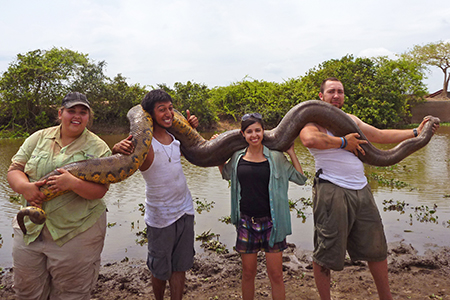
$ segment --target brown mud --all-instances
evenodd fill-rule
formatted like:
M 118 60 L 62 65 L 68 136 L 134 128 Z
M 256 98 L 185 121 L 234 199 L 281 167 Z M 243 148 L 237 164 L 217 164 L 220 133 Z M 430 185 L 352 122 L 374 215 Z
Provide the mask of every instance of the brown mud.
M 433 250 L 429 250 L 422 255 L 418 255 L 414 247 L 400 242 L 390 244 L 388 261 L 389 267 L 389 278 L 392 292 L 394 299 L 450 299 L 450 247 L 437 247 Z M 184 298 L 188 300 L 212 299 L 241 299 L 241 266 L 239 256 L 235 253 L 226 254 L 206 253 L 196 254 L 194 266 L 186 275 L 186 288 Z M 151 284 L 151 275 L 144 260 L 129 260 L 107 264 L 101 267 L 99 278 L 91 299 L 123 300 L 154 299 Z M 283 255 L 283 263 L 286 292 L 286 299 L 319 299 L 313 276 L 311 252 L 302 251 L 291 244 Z M 332 272 L 332 283 L 331 291 L 333 299 L 378 299 L 377 291 L 366 263 L 347 260 L 344 270 L 340 272 Z M 258 270 L 255 283 L 256 289 L 255 299 L 271 299 L 270 284 L 266 271 L 264 257 L 261 253 L 258 257 Z M 1 278 L 0 299 L 15 299 L 12 287 L 12 269 L 4 269 Z M 165 298 L 169 299 L 169 293 L 167 289 Z

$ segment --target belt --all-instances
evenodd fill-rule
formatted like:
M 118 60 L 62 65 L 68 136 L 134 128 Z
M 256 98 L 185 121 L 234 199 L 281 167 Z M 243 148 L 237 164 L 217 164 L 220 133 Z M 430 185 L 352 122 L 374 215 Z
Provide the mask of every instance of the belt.
M 251 217 L 241 213 L 240 216 L 241 218 L 245 220 L 250 221 L 254 224 L 263 223 L 269 221 L 271 221 L 272 218 L 270 216 L 258 217 Z
M 319 177 L 318 181 L 319 179 L 319 183 L 331 183 L 331 184 L 333 183 L 329 181 L 321 178 Z
M 320 174 L 324 174 L 323 173 L 322 169 L 321 169 L 317 170 L 317 171 L 315 175 L 315 180 L 317 180 L 319 184 L 320 183 L 333 183 L 329 181 L 321 178 L 319 176 Z

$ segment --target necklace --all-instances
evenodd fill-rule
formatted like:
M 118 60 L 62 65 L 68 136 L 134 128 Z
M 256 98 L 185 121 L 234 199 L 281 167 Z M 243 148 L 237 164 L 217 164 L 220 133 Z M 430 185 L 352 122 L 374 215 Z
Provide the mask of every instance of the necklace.
M 169 164 L 171 161 L 171 157 L 173 153 L 173 149 L 171 145 L 170 144 L 171 152 L 170 157 L 168 154 L 165 149 L 165 145 L 161 144 L 161 145 L 163 149 L 163 150 L 168 158 Z

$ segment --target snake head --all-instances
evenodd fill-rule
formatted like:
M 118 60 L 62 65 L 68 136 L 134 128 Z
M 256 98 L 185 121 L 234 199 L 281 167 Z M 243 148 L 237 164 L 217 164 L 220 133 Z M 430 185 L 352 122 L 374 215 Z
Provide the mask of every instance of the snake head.
M 437 117 L 430 115 L 426 116 L 425 115 L 424 119 L 429 119 L 431 123 L 436 124 L 440 124 L 440 119 Z
M 20 210 L 18 214 L 17 215 L 17 221 L 24 235 L 28 234 L 27 233 L 27 230 L 24 223 L 24 217 L 28 215 L 30 219 L 33 223 L 38 224 L 44 224 L 46 220 L 46 215 L 45 211 L 40 208 L 32 206 L 28 206 Z

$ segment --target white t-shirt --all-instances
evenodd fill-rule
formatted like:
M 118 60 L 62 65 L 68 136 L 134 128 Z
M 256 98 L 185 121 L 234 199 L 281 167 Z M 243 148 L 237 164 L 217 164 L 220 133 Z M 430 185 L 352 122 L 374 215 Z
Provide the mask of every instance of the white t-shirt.
M 146 192 L 145 221 L 148 226 L 159 228 L 163 228 L 172 224 L 185 214 L 194 215 L 193 200 L 187 185 L 186 179 L 182 169 L 181 160 L 180 142 L 171 135 L 174 141 L 169 145 L 163 145 L 153 137 L 152 145 L 154 152 L 154 159 L 152 165 L 146 170 L 141 172 L 146 183 Z
M 360 159 L 351 152 L 340 148 L 326 149 L 322 149 L 308 148 L 310 152 L 314 156 L 315 162 L 315 167 L 316 171 L 322 168 L 322 174 L 318 176 L 346 189 L 359 190 L 363 188 L 367 185 L 367 179 L 364 173 L 364 166 Z M 327 130 L 327 134 L 333 136 L 333 134 Z

